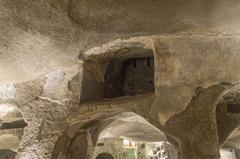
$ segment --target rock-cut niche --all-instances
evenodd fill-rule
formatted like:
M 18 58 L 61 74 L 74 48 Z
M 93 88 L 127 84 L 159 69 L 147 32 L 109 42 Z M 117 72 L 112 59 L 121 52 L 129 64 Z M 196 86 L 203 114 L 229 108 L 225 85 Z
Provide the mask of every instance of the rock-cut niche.
M 112 98 L 126 96 L 131 96 L 140 94 L 144 93 L 155 92 L 154 77 L 154 58 L 152 49 L 136 48 L 124 48 L 123 50 L 119 50 L 115 52 L 112 52 L 106 55 L 102 54 L 92 57 L 88 57 L 84 62 L 84 67 L 81 85 L 81 102 L 83 102 L 101 99 Z
M 24 129 L 27 125 L 22 113 L 16 106 L 9 104 L 0 104 L 0 159 L 14 159 L 17 153 L 19 148 L 20 142 L 24 133 Z
M 154 61 L 152 56 L 148 56 L 146 57 L 136 57 L 125 59 L 118 59 L 110 61 L 107 67 L 105 76 L 104 93 L 104 98 L 110 98 L 131 95 L 135 95 L 143 93 L 152 92 L 154 91 Z

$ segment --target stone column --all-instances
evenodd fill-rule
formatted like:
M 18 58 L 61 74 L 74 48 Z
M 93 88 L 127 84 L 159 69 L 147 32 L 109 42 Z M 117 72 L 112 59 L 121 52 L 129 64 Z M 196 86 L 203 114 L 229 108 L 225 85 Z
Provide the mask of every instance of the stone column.
M 181 146 L 182 154 L 182 159 L 220 159 L 219 150 L 219 146 L 215 114 L 217 102 L 222 95 L 223 91 L 227 88 L 220 85 L 215 85 L 205 89 L 201 89 L 196 96 L 193 97 L 191 101 L 183 112 L 174 116 L 167 122 L 165 127 L 168 132 L 177 138 L 178 138 Z

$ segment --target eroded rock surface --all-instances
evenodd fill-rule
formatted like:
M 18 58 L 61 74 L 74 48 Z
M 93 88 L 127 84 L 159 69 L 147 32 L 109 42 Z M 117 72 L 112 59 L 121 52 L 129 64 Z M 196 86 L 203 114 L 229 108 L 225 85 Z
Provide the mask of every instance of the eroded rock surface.
M 76 150 L 72 155 L 76 157 L 80 155 L 82 159 L 90 159 L 100 131 L 93 128 L 109 128 L 109 123 L 98 127 L 101 122 L 106 120 L 108 115 L 116 113 L 131 112 L 140 115 L 165 135 L 169 142 L 174 145 L 183 159 L 220 159 L 219 148 L 225 148 L 240 149 L 239 126 L 240 120 L 238 108 L 231 109 L 232 113 L 228 112 L 228 107 L 238 106 L 238 88 L 232 91 L 240 80 L 239 63 L 240 59 L 239 14 L 240 2 L 233 0 L 190 0 L 182 1 L 170 0 L 166 1 L 160 0 L 131 0 L 127 1 L 115 0 L 41 0 L 37 1 L 31 0 L 0 0 L 0 123 L 5 125 L 4 130 L 0 130 L 0 154 L 3 147 L 18 153 L 16 159 L 50 159 L 57 158 L 60 152 L 65 154 L 67 149 Z M 116 61 L 123 65 L 125 60 L 151 57 L 154 71 L 154 79 L 151 84 L 154 88 L 149 89 L 146 94 L 129 94 L 119 93 L 117 88 L 106 93 L 104 89 L 109 87 L 113 88 L 114 82 L 107 81 L 107 74 Z M 18 113 L 6 108 L 6 106 L 13 106 L 19 109 Z M 8 144 L 4 135 L 13 135 Z M 141 92 L 142 88 L 136 87 L 134 92 Z M 77 132 L 83 125 L 87 129 Z M 11 129 L 7 129 L 6 123 L 12 125 Z M 66 159 L 66 155 L 60 154 L 61 159 Z M 117 133 L 125 132 L 116 128 Z M 141 63 L 147 67 L 149 62 Z M 90 146 L 81 147 L 79 143 Z M 94 122 L 97 126 L 90 128 Z M 136 120 L 131 118 L 127 122 Z M 115 124 L 121 126 L 122 122 L 118 123 Z M 142 131 L 147 132 L 144 126 Z M 141 68 L 137 72 L 141 74 Z M 145 70 L 144 76 L 148 75 Z M 137 66 L 133 64 L 133 69 Z M 23 127 L 22 123 L 26 123 Z M 72 140 L 76 136 L 76 140 Z

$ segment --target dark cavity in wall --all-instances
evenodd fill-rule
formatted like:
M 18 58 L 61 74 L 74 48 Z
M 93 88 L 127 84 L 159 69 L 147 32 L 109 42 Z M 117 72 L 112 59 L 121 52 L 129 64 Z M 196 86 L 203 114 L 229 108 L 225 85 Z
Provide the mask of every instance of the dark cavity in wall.
M 115 52 L 111 52 L 104 56 L 98 56 L 88 57 L 87 59 L 83 59 L 83 70 L 81 76 L 81 89 L 79 93 L 80 98 L 80 103 L 103 99 L 125 96 L 134 95 L 151 92 L 155 92 L 154 79 L 154 55 L 152 49 L 138 48 L 132 47 L 134 48 L 126 48 Z M 73 84 L 72 88 L 75 87 Z
M 240 113 L 240 103 L 231 103 L 227 104 L 227 112 L 230 113 Z
M 143 93 L 152 92 L 155 90 L 154 87 L 154 60 L 152 56 L 148 56 L 146 57 L 142 57 L 130 58 L 122 60 L 118 60 L 118 59 L 110 61 L 106 70 L 105 78 L 104 91 L 104 98 L 110 98 L 131 95 L 135 95 Z
M 16 155 L 16 153 L 10 150 L 0 150 L 0 159 L 14 159 Z
M 101 153 L 95 158 L 98 159 L 114 159 L 112 155 L 111 154 L 106 152 L 107 153 Z

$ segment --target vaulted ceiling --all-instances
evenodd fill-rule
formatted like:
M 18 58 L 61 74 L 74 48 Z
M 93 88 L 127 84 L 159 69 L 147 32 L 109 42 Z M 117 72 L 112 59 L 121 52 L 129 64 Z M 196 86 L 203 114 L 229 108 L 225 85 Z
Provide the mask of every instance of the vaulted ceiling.
M 17 1 L 11 0 L 1 0 L 0 5 L 0 17 L 1 21 L 0 26 L 0 82 L 5 81 L 12 81 L 14 82 L 32 79 L 57 69 L 71 67 L 77 63 L 77 56 L 92 47 L 115 39 L 138 35 L 158 33 L 180 33 L 187 32 L 199 34 L 206 33 L 215 33 L 220 34 L 224 33 L 235 34 L 239 33 L 239 13 L 240 2 L 236 0 L 225 1 L 223 0 L 171 0 L 167 1 L 161 0 L 130 0 L 126 1 L 116 0 L 106 0 L 102 1 L 92 0 L 41 0 L 37 1 L 31 0 L 21 0 Z

